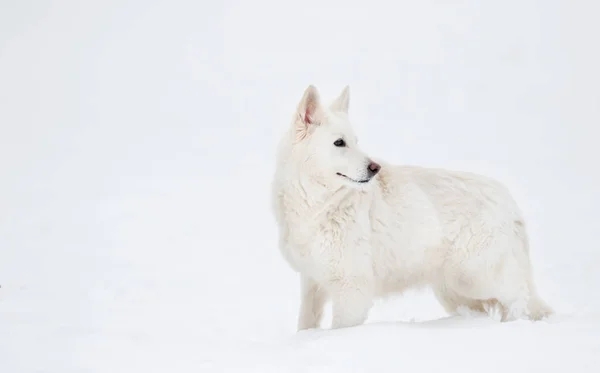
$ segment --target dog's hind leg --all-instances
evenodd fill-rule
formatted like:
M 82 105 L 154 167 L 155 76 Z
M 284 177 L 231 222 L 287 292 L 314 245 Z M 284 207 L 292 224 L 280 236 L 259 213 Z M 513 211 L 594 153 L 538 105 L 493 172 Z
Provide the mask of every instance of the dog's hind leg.
M 323 316 L 323 312 L 327 297 L 326 291 L 313 280 L 308 277 L 301 275 L 301 303 L 297 329 L 299 330 L 297 331 L 319 327 Z
M 527 309 L 530 293 L 527 281 L 529 274 L 528 262 L 519 257 L 514 255 L 512 251 L 503 250 L 503 246 L 497 247 L 492 246 L 486 248 L 483 254 L 462 260 L 459 265 L 452 263 L 444 268 L 444 285 L 451 291 L 447 293 L 458 295 L 459 303 L 468 306 L 478 301 L 494 319 L 498 310 L 501 315 L 501 321 L 511 321 L 519 319 L 527 315 Z M 485 257 L 485 252 L 499 255 Z
M 466 309 L 470 312 L 487 313 L 485 302 L 475 299 L 470 299 L 459 294 L 442 283 L 437 286 L 433 287 L 434 294 L 447 313 L 451 315 L 463 315 Z

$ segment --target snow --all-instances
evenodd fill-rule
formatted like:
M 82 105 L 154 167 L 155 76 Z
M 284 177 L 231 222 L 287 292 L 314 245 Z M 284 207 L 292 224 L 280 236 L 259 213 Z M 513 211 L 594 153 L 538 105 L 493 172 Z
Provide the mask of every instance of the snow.
M 101 2 L 4 0 L 0 5 L 0 361 L 0 373 L 69 372 L 431 372 L 448 371 L 527 372 L 550 371 L 597 372 L 600 366 L 600 249 L 596 235 L 600 217 L 597 129 L 600 118 L 600 53 L 597 46 L 599 6 L 590 1 L 371 1 L 160 1 L 106 0 Z M 351 87 L 351 115 L 364 150 L 390 161 L 480 172 L 503 181 L 512 191 L 528 218 L 536 280 L 542 295 L 558 312 L 548 321 L 501 323 L 482 316 L 448 317 L 426 289 L 377 302 L 366 325 L 342 330 L 294 331 L 299 303 L 297 277 L 279 255 L 269 196 L 276 144 L 307 84 L 316 84 L 324 97 L 334 97 L 348 83 Z

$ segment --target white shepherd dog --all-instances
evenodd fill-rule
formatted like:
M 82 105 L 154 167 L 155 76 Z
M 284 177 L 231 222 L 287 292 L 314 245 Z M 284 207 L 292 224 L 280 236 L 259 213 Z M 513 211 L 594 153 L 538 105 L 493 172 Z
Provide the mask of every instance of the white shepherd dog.
M 280 250 L 287 261 L 301 276 L 301 303 L 297 330 L 319 327 L 326 301 L 332 300 L 333 328 L 347 327 L 363 324 L 375 298 L 425 285 L 431 286 L 436 296 L 447 312 L 454 314 L 467 310 L 500 314 L 503 322 L 525 317 L 536 320 L 552 314 L 552 309 L 537 295 L 533 280 L 525 225 L 519 209 L 507 190 L 496 181 L 473 174 L 407 166 L 396 166 L 373 160 L 360 150 L 348 118 L 349 88 L 345 88 L 339 97 L 329 106 L 323 104 L 315 87 L 309 85 L 300 101 L 289 130 L 281 142 L 273 185 L 273 203 L 280 236 Z

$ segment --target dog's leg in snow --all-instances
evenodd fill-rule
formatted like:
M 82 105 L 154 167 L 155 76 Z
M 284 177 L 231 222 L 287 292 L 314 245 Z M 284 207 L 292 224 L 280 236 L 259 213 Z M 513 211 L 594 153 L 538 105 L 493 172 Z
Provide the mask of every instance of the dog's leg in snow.
M 324 289 L 319 286 L 315 281 L 305 276 L 301 276 L 301 303 L 298 324 L 298 331 L 306 329 L 318 328 L 322 319 L 324 306 L 327 299 L 327 295 Z
M 331 286 L 331 293 L 333 304 L 333 313 L 332 328 L 339 328 L 350 327 L 362 324 L 366 320 L 369 311 L 373 303 L 373 285 L 371 279 L 353 277 L 355 278 L 339 279 Z

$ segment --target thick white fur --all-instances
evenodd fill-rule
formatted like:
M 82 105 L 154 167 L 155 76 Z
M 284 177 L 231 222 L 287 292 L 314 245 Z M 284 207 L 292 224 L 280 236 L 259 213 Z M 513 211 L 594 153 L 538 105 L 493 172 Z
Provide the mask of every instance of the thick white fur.
M 415 286 L 430 286 L 446 311 L 453 315 L 466 308 L 491 313 L 500 312 L 504 321 L 525 317 L 536 320 L 551 314 L 552 310 L 538 296 L 533 282 L 524 220 L 517 205 L 503 186 L 494 180 L 474 174 L 408 166 L 395 166 L 383 163 L 381 171 L 367 183 L 357 183 L 339 174 L 358 181 L 368 177 L 366 168 L 371 160 L 359 148 L 348 118 L 349 87 L 330 105 L 324 106 L 315 87 L 308 86 L 294 116 L 290 129 L 281 142 L 273 185 L 273 204 L 280 235 L 280 249 L 285 259 L 301 276 L 301 304 L 298 323 L 298 330 L 319 327 L 326 301 L 332 300 L 333 328 L 354 326 L 365 322 L 374 298 L 403 291 Z M 342 148 L 332 145 L 339 138 L 345 139 L 347 147 Z

